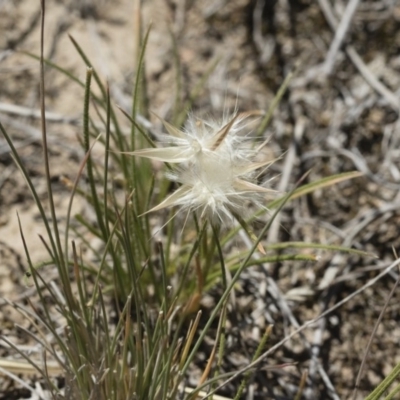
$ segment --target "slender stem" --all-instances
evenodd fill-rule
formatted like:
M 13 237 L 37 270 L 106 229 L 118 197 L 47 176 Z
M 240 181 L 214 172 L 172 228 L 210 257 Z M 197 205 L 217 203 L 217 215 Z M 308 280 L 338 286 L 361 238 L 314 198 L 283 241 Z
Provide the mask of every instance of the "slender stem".
M 44 34 L 45 12 L 45 0 L 41 0 L 41 10 L 42 16 L 41 20 L 40 41 L 40 99 L 41 121 L 44 163 L 48 195 L 49 196 L 50 210 L 52 218 L 53 226 L 57 247 L 57 251 L 53 252 L 56 264 L 63 263 L 62 250 L 60 241 L 54 202 L 51 184 L 51 180 L 49 160 L 47 141 L 46 121 L 45 110 L 45 93 L 44 70 Z M 50 235 L 50 239 L 52 242 L 52 235 Z

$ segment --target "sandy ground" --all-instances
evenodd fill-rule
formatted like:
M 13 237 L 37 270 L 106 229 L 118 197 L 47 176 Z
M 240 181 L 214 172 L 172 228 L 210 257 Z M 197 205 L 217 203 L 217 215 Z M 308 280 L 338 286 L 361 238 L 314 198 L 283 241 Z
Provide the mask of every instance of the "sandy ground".
M 308 182 L 337 173 L 356 170 L 363 172 L 363 177 L 322 190 L 292 202 L 280 216 L 280 223 L 272 229 L 265 243 L 281 240 L 316 242 L 350 246 L 376 254 L 377 259 L 321 252 L 317 263 L 271 265 L 246 271 L 243 277 L 235 318 L 240 321 L 238 330 L 232 325 L 230 354 L 223 368 L 231 371 L 247 364 L 260 334 L 269 323 L 275 324 L 271 345 L 295 329 L 296 325 L 316 317 L 326 309 L 361 287 L 394 260 L 392 248 L 399 250 L 400 131 L 399 126 L 400 60 L 400 5 L 398 1 L 349 1 L 358 6 L 351 19 L 342 18 L 351 12 L 344 1 L 315 1 L 299 0 L 270 2 L 261 0 L 201 1 L 145 0 L 142 5 L 143 31 L 151 27 L 146 56 L 146 76 L 150 108 L 166 119 L 172 114 L 176 93 L 176 73 L 173 36 L 181 64 L 182 100 L 188 99 L 191 91 L 210 67 L 219 61 L 192 107 L 196 114 L 220 116 L 225 110 L 267 109 L 287 74 L 296 69 L 296 73 L 266 133 L 272 136 L 270 151 L 276 155 L 287 153 L 270 171 L 277 176 L 275 184 L 282 191 L 290 190 L 300 177 L 309 169 Z M 297 363 L 294 367 L 276 371 L 258 370 L 252 386 L 253 399 L 293 399 L 302 372 L 309 371 L 305 399 L 346 399 L 350 397 L 368 339 L 397 276 L 395 269 L 369 288 L 276 351 L 265 364 Z M 129 110 L 135 70 L 137 25 L 134 0 L 69 1 L 47 2 L 45 53 L 51 61 L 85 79 L 86 67 L 74 48 L 68 35 L 72 36 L 86 52 L 103 81 L 109 81 L 114 102 Z M 39 2 L 28 0 L 0 0 L 0 120 L 12 136 L 42 198 L 46 199 L 38 114 L 38 62 L 20 51 L 39 53 Z M 0 135 L 0 297 L 16 301 L 27 292 L 22 276 L 26 263 L 18 226 L 19 215 L 34 260 L 39 261 L 47 256 L 38 235 L 44 232 L 29 192 L 11 157 L 4 139 Z M 46 68 L 46 96 L 48 115 L 54 119 L 48 122 L 49 142 L 56 203 L 62 220 L 69 192 L 59 179 L 64 176 L 74 179 L 83 156 L 78 142 L 84 90 L 55 70 Z M 362 399 L 400 360 L 399 295 L 395 292 L 374 339 L 358 398 Z M 14 327 L 16 313 L 2 305 L 0 315 L 0 333 L 19 343 L 27 341 Z M 17 385 L 0 376 L 0 399 L 29 398 Z M 77 200 L 74 212 L 91 213 L 87 205 Z M 13 357 L 12 352 L 0 343 L 0 357 Z M 280 292 L 273 290 L 272 280 Z M 151 122 L 160 129 L 159 121 Z M 224 395 L 231 395 L 229 386 Z

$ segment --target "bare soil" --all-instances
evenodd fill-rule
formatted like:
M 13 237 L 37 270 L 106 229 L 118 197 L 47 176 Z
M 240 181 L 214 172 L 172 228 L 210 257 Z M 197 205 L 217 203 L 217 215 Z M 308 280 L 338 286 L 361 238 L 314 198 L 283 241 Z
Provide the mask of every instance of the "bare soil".
M 231 310 L 228 334 L 228 356 L 223 368 L 228 372 L 248 365 L 261 336 L 270 323 L 274 326 L 268 346 L 272 346 L 303 323 L 316 317 L 375 277 L 395 259 L 393 250 L 399 251 L 400 199 L 400 138 L 399 121 L 400 69 L 400 1 L 359 1 L 357 10 L 347 24 L 342 19 L 350 12 L 345 1 L 276 0 L 213 0 L 207 1 L 147 0 L 142 4 L 143 29 L 152 24 L 146 56 L 146 75 L 150 108 L 167 120 L 173 109 L 176 90 L 173 35 L 181 64 L 183 99 L 187 99 L 196 84 L 218 58 L 218 63 L 192 107 L 195 114 L 219 116 L 226 110 L 267 109 L 287 74 L 295 70 L 295 76 L 274 115 L 267 133 L 272 136 L 269 149 L 276 155 L 287 154 L 270 169 L 277 188 L 288 192 L 307 171 L 305 183 L 342 172 L 359 170 L 364 176 L 313 193 L 293 201 L 285 209 L 266 241 L 301 241 L 349 246 L 375 254 L 377 259 L 317 250 L 317 263 L 287 263 L 248 269 L 243 275 L 237 294 L 236 308 Z M 282 346 L 267 359 L 256 373 L 247 393 L 248 399 L 294 399 L 303 372 L 308 371 L 303 399 L 349 399 L 373 328 L 399 275 L 395 268 L 374 284 Z M 47 4 L 45 53 L 48 58 L 84 79 L 86 68 L 71 44 L 68 34 L 73 36 L 88 55 L 103 80 L 109 80 L 114 102 L 129 108 L 134 77 L 136 24 L 134 2 L 126 0 L 58 0 Z M 42 160 L 39 118 L 39 63 L 20 51 L 39 53 L 40 2 L 29 0 L 0 0 L 0 121 L 11 134 L 42 198 L 47 196 Z M 18 214 L 34 260 L 39 261 L 47 256 L 38 235 L 45 232 L 24 180 L 13 162 L 5 140 L 0 136 L 0 334 L 21 345 L 30 342 L 15 325 L 30 326 L 1 300 L 21 301 L 34 293 L 24 283 L 25 257 L 18 226 Z M 83 156 L 77 140 L 84 90 L 53 69 L 46 68 L 46 97 L 48 113 L 55 117 L 48 125 L 52 171 L 58 209 L 65 210 L 70 191 L 59 181 L 62 176 L 75 177 Z M 363 399 L 400 361 L 400 294 L 396 289 L 374 337 L 356 399 Z M 30 398 L 30 394 L 0 372 L 0 399 Z M 204 309 L 206 314 L 219 294 L 216 288 L 204 298 Z M 212 347 L 205 344 L 198 362 L 199 373 Z M 0 358 L 13 357 L 12 351 L 0 341 Z M 231 397 L 238 382 L 226 386 L 220 394 Z M 77 202 L 75 212 L 90 212 L 85 204 Z M 195 384 L 198 374 L 194 371 L 189 383 Z M 339 22 L 348 32 L 340 36 Z M 283 364 L 293 364 L 287 368 L 268 368 Z

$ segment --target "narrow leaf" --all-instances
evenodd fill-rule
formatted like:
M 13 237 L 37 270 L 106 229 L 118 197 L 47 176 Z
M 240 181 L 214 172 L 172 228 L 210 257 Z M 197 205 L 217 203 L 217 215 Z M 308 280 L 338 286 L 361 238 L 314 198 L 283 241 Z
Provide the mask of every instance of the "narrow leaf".
M 151 148 L 133 151 L 134 152 L 122 152 L 122 154 L 125 154 L 137 156 L 170 163 L 179 163 L 187 161 L 194 153 L 189 149 L 184 149 L 177 147 L 166 147 L 164 148 Z

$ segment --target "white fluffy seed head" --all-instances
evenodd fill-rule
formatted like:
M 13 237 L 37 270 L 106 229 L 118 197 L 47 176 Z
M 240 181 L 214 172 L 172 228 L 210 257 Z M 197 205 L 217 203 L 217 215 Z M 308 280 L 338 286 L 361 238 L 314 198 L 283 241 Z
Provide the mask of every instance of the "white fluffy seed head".
M 254 181 L 254 175 L 256 170 L 272 163 L 270 162 L 254 163 L 256 153 L 249 144 L 249 139 L 242 133 L 242 122 L 252 114 L 234 114 L 231 118 L 219 122 L 211 121 L 205 121 L 190 117 L 183 131 L 179 130 L 164 121 L 164 125 L 170 135 L 164 135 L 160 137 L 162 142 L 167 143 L 167 147 L 152 149 L 146 149 L 133 152 L 134 155 L 155 159 L 178 165 L 167 176 L 172 180 L 181 184 L 180 188 L 161 203 L 149 211 L 153 211 L 168 207 L 177 206 L 181 207 L 182 211 L 195 212 L 201 217 L 208 217 L 214 222 L 226 222 L 232 219 L 234 215 L 243 217 L 248 207 L 248 200 L 259 205 L 261 194 L 274 193 L 276 191 L 257 185 Z

